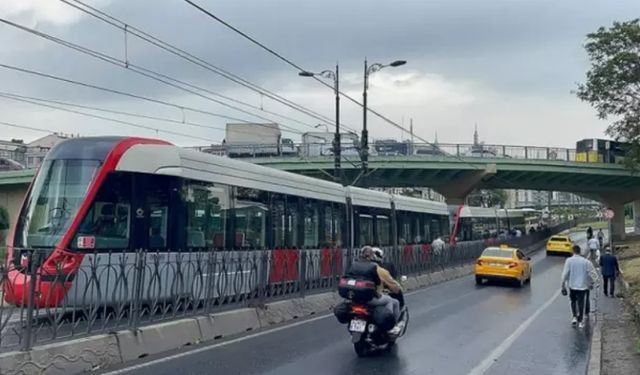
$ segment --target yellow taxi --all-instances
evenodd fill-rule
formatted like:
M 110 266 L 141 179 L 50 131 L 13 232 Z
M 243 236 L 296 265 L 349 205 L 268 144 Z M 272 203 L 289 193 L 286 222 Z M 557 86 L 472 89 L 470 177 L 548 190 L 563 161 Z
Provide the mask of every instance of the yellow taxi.
M 566 235 L 557 235 L 550 237 L 546 245 L 546 251 L 547 255 L 553 254 L 566 255 L 572 255 L 572 250 L 573 244 L 570 237 Z
M 530 257 L 526 256 L 521 250 L 504 245 L 497 247 L 490 247 L 486 248 L 476 262 L 475 267 L 475 274 L 476 284 L 481 285 L 485 280 L 489 281 L 498 280 L 515 281 L 520 288 L 526 283 L 530 282 L 532 274 L 532 270 L 530 262 Z

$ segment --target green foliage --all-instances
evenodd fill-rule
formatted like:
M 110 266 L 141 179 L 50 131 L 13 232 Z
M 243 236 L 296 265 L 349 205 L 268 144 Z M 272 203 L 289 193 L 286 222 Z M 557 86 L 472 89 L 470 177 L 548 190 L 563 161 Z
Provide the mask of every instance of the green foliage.
M 600 27 L 596 32 L 588 34 L 586 39 L 585 48 L 592 65 L 586 75 L 586 83 L 578 85 L 576 93 L 580 99 L 589 103 L 595 108 L 600 118 L 612 121 L 605 132 L 616 139 L 630 143 L 625 160 L 626 165 L 633 169 L 637 169 L 640 159 L 640 18 L 631 21 L 621 22 L 614 22 L 610 28 Z
M 467 198 L 467 204 L 471 206 L 488 207 L 493 207 L 497 206 L 504 207 L 508 199 L 508 195 L 506 191 L 501 189 L 494 189 L 490 190 L 480 189 L 481 190 L 476 190 L 469 194 Z
M 10 225 L 10 221 L 9 214 L 6 208 L 1 206 L 0 207 L 0 230 L 4 230 L 8 229 Z

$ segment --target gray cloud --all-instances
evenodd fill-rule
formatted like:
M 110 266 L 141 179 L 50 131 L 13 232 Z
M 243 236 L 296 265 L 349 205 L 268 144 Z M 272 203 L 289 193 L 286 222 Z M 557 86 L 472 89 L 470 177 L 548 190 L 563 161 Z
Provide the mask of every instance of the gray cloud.
M 309 69 L 319 70 L 331 67 L 339 60 L 344 79 L 343 87 L 359 99 L 363 58 L 384 62 L 399 58 L 410 60 L 408 66 L 379 76 L 393 81 L 409 71 L 418 83 L 390 86 L 384 80 L 372 87 L 372 105 L 395 119 L 414 117 L 422 135 L 431 137 L 435 131 L 448 141 L 466 141 L 475 121 L 479 122 L 492 142 L 535 143 L 544 144 L 549 138 L 527 129 L 515 133 L 510 130 L 515 122 L 542 126 L 559 133 L 552 143 L 568 146 L 582 136 L 598 136 L 605 125 L 595 119 L 592 110 L 570 95 L 575 83 L 582 79 L 587 65 L 582 47 L 585 34 L 602 25 L 640 13 L 640 4 L 635 0 L 621 0 L 616 2 L 539 0 L 535 1 L 347 1 L 331 0 L 322 2 L 235 0 L 201 3 L 223 18 Z M 274 91 L 281 92 L 330 117 L 333 113 L 331 93 L 314 82 L 297 77 L 295 71 L 181 1 L 119 0 L 95 2 L 87 0 L 119 18 Z M 0 26 L 0 61 L 137 93 L 200 107 L 230 115 L 243 116 L 234 111 L 163 85 L 4 26 Z M 62 16 L 7 12 L 3 15 L 76 43 L 119 57 L 124 56 L 123 33 L 86 16 L 68 14 Z M 120 109 L 156 112 L 179 118 L 182 113 L 89 90 L 29 77 L 0 69 L 3 90 L 111 106 Z M 131 62 L 261 105 L 258 95 L 130 37 L 128 54 Z M 5 118 L 36 122 L 42 120 L 42 113 L 1 100 L 0 106 Z M 344 122 L 359 128 L 361 112 L 344 100 Z M 314 123 L 318 121 L 265 100 L 265 107 Z M 47 119 L 73 130 L 70 118 L 47 110 Z M 379 120 L 371 118 L 373 136 L 386 136 L 390 128 Z M 226 121 L 188 114 L 194 118 L 220 127 Z M 107 130 L 127 132 L 123 127 L 114 125 Z M 222 133 L 212 132 L 208 136 L 218 139 Z M 105 131 L 97 125 L 87 131 Z

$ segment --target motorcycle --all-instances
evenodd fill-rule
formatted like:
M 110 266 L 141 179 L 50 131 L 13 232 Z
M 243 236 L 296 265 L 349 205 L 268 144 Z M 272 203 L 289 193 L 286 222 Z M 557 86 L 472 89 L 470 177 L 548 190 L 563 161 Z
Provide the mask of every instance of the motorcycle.
M 381 316 L 388 314 L 388 310 L 383 306 L 372 307 L 365 302 L 366 298 L 357 298 L 352 289 L 351 292 L 340 292 L 344 299 L 346 294 L 348 311 L 341 318 L 336 311 L 336 316 L 341 323 L 348 322 L 348 330 L 350 333 L 356 354 L 360 357 L 364 357 L 370 354 L 391 349 L 395 344 L 397 339 L 403 336 L 406 332 L 409 321 L 409 313 L 407 305 L 402 302 L 400 316 L 397 322 L 390 328 L 388 322 L 382 321 Z M 354 286 L 363 287 L 366 282 L 357 281 L 352 279 L 341 279 L 340 283 L 346 286 Z M 399 301 L 405 302 L 401 295 L 396 297 Z M 401 280 L 407 280 L 404 275 Z M 341 290 L 351 290 L 346 287 Z M 393 298 L 394 294 L 389 294 Z

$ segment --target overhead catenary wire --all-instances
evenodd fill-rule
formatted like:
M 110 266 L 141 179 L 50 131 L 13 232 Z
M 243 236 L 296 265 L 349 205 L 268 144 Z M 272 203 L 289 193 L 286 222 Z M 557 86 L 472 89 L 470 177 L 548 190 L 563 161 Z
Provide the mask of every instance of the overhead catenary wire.
M 32 126 L 21 125 L 9 122 L 1 121 L 0 119 L 0 125 L 16 128 L 28 130 L 41 132 L 49 134 L 53 133 L 51 129 L 46 129 L 31 127 Z
M 215 130 L 226 130 L 226 128 L 221 126 L 207 125 L 185 120 L 178 120 L 164 117 L 147 115 L 125 111 L 117 110 L 94 106 L 63 101 L 23 95 L 6 92 L 0 92 L 0 97 L 2 97 L 19 101 L 30 103 L 29 101 L 34 101 L 60 105 L 100 112 L 143 119 L 150 120 L 159 121 L 181 125 L 184 125 Z M 234 129 L 234 132 L 248 134 L 255 134 L 249 131 L 242 131 L 239 129 Z
M 219 96 L 215 92 L 180 80 L 158 72 L 133 64 L 129 61 L 121 60 L 117 58 L 73 43 L 19 24 L 0 18 L 0 22 L 37 36 L 55 43 L 72 49 L 100 60 L 133 72 L 164 84 L 195 95 L 240 112 L 260 119 L 272 123 L 277 123 L 283 128 L 295 132 L 298 130 L 288 125 L 281 124 L 270 118 L 259 115 L 201 93 L 194 90 L 199 90 L 214 95 Z M 303 124 L 309 127 L 313 128 L 313 126 L 308 124 Z
M 72 109 L 66 108 L 51 104 L 42 103 L 25 99 L 20 99 L 3 96 L 1 96 L 9 99 L 16 100 L 40 106 L 80 115 L 100 120 L 118 123 L 124 125 L 153 131 L 157 133 L 163 133 L 194 139 L 202 140 L 210 142 L 214 142 L 216 141 L 210 138 L 201 137 L 185 133 L 177 132 L 137 123 L 117 119 Z
M 311 117 L 331 125 L 335 121 L 317 112 L 305 107 L 282 96 L 258 85 L 240 76 L 213 64 L 199 57 L 131 25 L 107 13 L 78 0 L 59 0 L 64 3 L 95 18 L 142 40 L 166 51 L 191 63 L 242 86 L 277 102 Z M 344 124 L 340 124 L 343 128 L 353 131 L 355 131 Z
M 226 119 L 243 123 L 254 123 L 245 119 L 220 114 L 194 107 L 177 104 L 158 99 L 151 98 L 144 96 L 123 91 L 83 82 L 50 74 L 11 65 L 0 63 L 0 68 L 11 70 L 27 74 L 58 81 L 78 86 L 89 88 L 122 96 L 134 98 L 145 101 L 178 109 L 182 111 L 189 111 L 202 114 Z M 298 131 L 294 132 L 293 133 L 301 134 Z
M 308 71 L 299 65 L 257 40 L 251 36 L 225 21 L 208 10 L 190 0 L 183 0 L 201 12 L 225 26 L 266 51 L 301 72 Z M 392 120 L 367 106 L 367 111 L 375 115 L 391 125 L 405 132 L 409 133 L 410 131 Z M 341 91 L 338 91 L 340 95 L 344 97 L 362 108 L 363 104 L 349 95 Z M 317 77 L 313 76 L 316 81 L 333 90 L 333 86 Z M 433 144 L 422 137 L 414 134 L 414 137 L 428 144 Z

